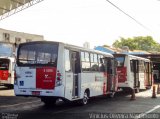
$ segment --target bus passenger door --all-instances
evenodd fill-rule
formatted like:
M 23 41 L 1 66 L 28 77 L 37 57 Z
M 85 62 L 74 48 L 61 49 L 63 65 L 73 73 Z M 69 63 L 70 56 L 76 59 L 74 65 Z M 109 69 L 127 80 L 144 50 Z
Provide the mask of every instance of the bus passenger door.
M 145 62 L 146 73 L 145 71 L 146 75 L 146 79 L 145 83 L 146 81 L 146 86 L 151 86 L 152 85 L 152 81 L 151 74 L 152 76 L 151 69 L 151 63 L 149 62 Z
M 80 65 L 80 56 L 79 52 L 73 51 L 71 53 L 71 65 L 73 73 L 73 84 L 72 97 L 74 98 L 78 98 L 80 95 L 80 74 L 81 70 Z
M 149 62 L 145 62 L 145 86 L 148 86 L 149 84 Z
M 112 65 L 113 73 L 112 71 L 113 79 L 113 91 L 117 91 L 118 89 L 118 81 L 117 68 L 117 61 L 114 57 L 112 60 Z
M 115 67 L 116 63 L 115 65 L 115 59 L 111 58 L 107 59 L 107 75 L 108 73 L 107 80 L 107 90 L 108 92 L 113 91 L 113 93 L 116 89 L 116 85 L 117 87 L 116 82 L 118 83 L 116 79 L 117 79 L 116 76 L 116 65 Z
M 138 60 L 133 60 L 133 66 L 134 80 L 134 88 L 140 87 L 139 86 L 139 65 Z

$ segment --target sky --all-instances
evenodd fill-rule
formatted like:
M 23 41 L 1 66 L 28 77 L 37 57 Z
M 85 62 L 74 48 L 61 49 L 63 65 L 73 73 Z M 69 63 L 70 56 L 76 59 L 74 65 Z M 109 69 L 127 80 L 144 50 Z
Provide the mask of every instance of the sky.
M 79 46 L 83 46 L 83 42 L 89 42 L 91 47 L 92 48 L 96 46 L 103 45 L 107 45 L 111 46 L 114 42 L 122 37 L 126 38 L 130 37 L 141 36 L 145 36 L 149 35 L 153 37 L 156 42 L 160 43 L 160 0 L 109 0 L 113 3 L 128 14 L 145 26 L 145 28 L 138 24 L 132 19 L 130 18 L 110 4 L 105 0 L 45 0 L 37 4 L 18 13 L 0 21 L 0 28 L 22 32 L 34 34 L 43 35 L 46 40 L 54 41 L 58 41 Z

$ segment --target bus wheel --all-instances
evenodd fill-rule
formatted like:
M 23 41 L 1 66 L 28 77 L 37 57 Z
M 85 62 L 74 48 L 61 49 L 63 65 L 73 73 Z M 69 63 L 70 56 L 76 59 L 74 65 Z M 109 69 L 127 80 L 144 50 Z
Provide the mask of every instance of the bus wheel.
M 139 93 L 139 88 L 136 88 L 135 91 L 135 93 Z
M 88 96 L 87 92 L 85 92 L 83 97 L 84 98 L 80 100 L 79 103 L 81 105 L 86 105 L 88 102 L 89 97 Z
M 40 99 L 42 100 L 41 101 L 46 104 L 44 105 L 46 106 L 55 106 L 56 104 L 57 99 L 44 97 Z
M 115 92 L 113 92 L 109 94 L 108 95 L 109 98 L 113 98 L 115 94 Z

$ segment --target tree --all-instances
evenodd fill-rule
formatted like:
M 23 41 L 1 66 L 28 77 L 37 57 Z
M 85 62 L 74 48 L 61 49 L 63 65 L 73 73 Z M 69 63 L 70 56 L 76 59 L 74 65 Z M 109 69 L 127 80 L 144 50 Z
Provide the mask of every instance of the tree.
M 139 37 L 128 38 L 126 39 L 122 37 L 121 36 L 120 40 L 116 40 L 113 44 L 114 47 L 118 48 L 122 48 L 124 46 L 128 46 L 130 50 L 140 50 L 149 51 L 153 51 L 160 52 L 160 44 L 154 41 L 152 37 L 150 36 L 144 36 L 146 37 L 142 36 L 137 36 Z

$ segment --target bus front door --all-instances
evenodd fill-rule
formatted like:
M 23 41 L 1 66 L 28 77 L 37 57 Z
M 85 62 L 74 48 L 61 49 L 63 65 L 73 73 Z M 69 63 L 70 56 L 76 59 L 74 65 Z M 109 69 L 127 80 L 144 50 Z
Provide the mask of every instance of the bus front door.
M 71 53 L 71 63 L 73 74 L 73 84 L 72 97 L 74 98 L 78 98 L 80 95 L 80 76 L 79 76 L 81 71 L 80 64 L 80 56 L 79 52 L 73 51 Z

